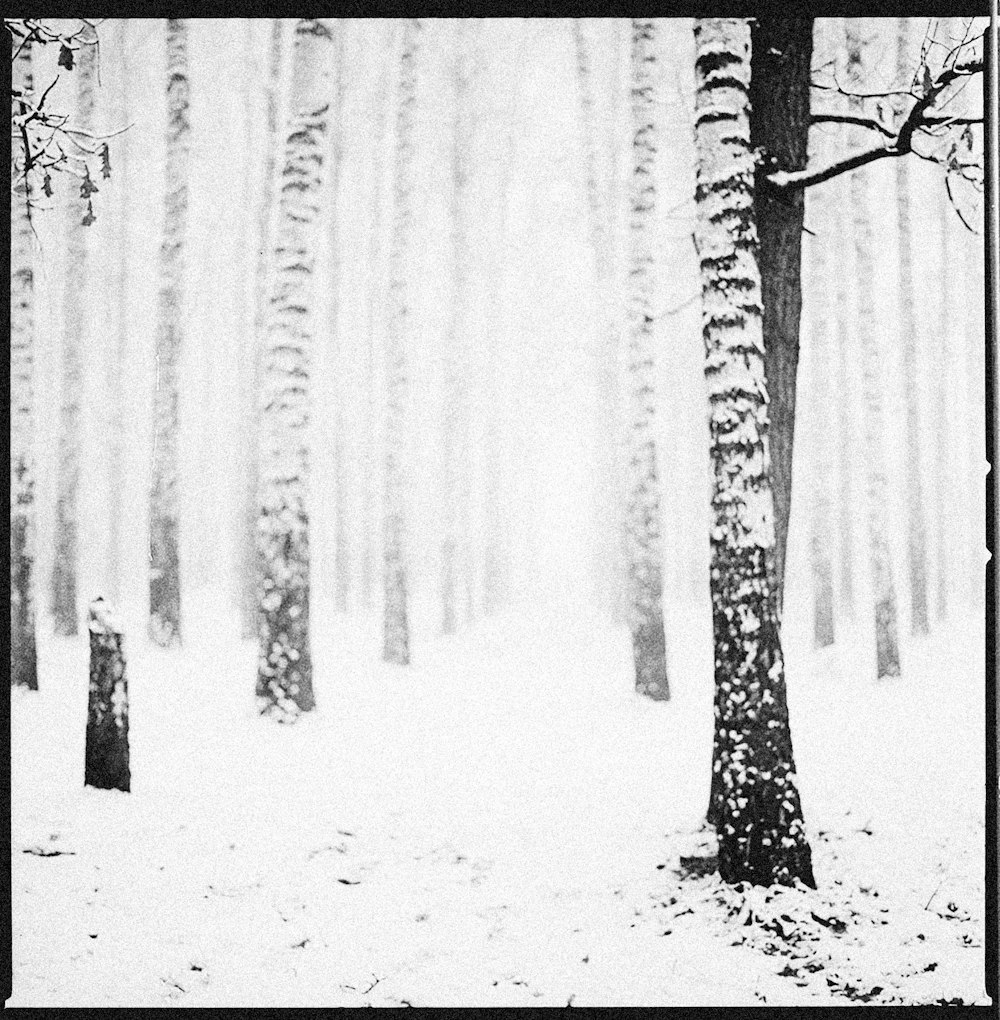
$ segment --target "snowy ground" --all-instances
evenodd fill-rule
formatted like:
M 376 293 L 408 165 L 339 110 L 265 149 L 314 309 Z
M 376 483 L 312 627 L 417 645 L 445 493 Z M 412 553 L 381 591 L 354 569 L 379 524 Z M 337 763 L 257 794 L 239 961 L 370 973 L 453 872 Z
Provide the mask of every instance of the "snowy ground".
M 279 727 L 252 714 L 252 648 L 225 641 L 225 623 L 205 628 L 217 643 L 170 654 L 132 642 L 129 664 L 133 792 L 127 795 L 82 788 L 87 656 L 84 640 L 43 640 L 40 693 L 12 692 L 13 1006 L 191 1005 L 681 1005 L 984 1002 L 984 773 L 982 623 L 912 646 L 907 679 L 877 686 L 840 653 L 789 655 L 793 733 L 819 891 L 727 890 L 713 876 L 681 875 L 680 858 L 711 850 L 698 830 L 709 788 L 710 690 L 684 681 L 697 668 L 676 648 L 674 702 L 640 701 L 629 689 L 627 635 L 585 620 L 535 618 L 494 620 L 463 637 L 421 648 L 419 664 L 407 672 L 373 664 L 372 642 L 345 623 L 335 623 L 316 646 L 318 711 L 294 727 Z

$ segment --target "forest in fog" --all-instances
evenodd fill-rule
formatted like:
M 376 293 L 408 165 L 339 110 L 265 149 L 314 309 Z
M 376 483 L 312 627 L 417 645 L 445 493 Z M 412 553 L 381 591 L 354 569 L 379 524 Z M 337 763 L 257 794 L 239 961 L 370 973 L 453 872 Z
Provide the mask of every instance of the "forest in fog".
M 5 19 L 13 70 L 11 185 L 11 654 L 14 1004 L 19 1005 L 344 1005 L 967 1004 L 988 1002 L 995 908 L 984 896 L 985 265 L 983 235 L 985 18 L 755 19 Z M 173 919 L 154 930 L 131 901 L 136 889 Z

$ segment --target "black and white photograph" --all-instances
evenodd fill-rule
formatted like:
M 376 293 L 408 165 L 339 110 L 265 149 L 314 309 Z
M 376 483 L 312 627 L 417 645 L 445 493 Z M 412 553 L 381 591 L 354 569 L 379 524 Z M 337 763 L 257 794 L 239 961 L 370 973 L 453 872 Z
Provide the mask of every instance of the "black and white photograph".
M 811 16 L 769 5 L 756 16 L 486 17 L 4 17 L 10 90 L 10 948 L 7 1007 L 604 1007 L 997 1006 L 996 778 L 991 443 L 996 282 L 997 15 L 991 0 L 975 15 Z

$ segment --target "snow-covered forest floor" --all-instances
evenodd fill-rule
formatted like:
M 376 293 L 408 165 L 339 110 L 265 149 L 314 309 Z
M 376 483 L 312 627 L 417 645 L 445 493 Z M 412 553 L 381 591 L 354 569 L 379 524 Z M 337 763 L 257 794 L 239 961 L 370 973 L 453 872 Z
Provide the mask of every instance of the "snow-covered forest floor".
M 418 663 L 406 672 L 377 663 L 377 629 L 344 622 L 320 602 L 312 608 L 318 710 L 294 727 L 280 727 L 253 714 L 253 646 L 230 640 L 221 613 L 187 611 L 203 632 L 178 653 L 129 644 L 133 792 L 129 795 L 83 788 L 87 639 L 41 639 L 39 693 L 12 690 L 13 1006 L 193 1005 L 676 1005 L 984 1002 L 983 637 L 981 618 L 911 644 L 905 679 L 876 685 L 844 650 L 866 645 L 847 636 L 825 654 L 789 652 L 789 699 L 800 783 L 819 889 L 740 893 L 680 859 L 711 852 L 699 826 L 708 797 L 712 692 L 685 679 L 703 670 L 678 639 L 672 652 L 675 698 L 669 705 L 641 700 L 630 689 L 628 634 L 587 618 L 503 615 L 455 638 L 419 648 Z

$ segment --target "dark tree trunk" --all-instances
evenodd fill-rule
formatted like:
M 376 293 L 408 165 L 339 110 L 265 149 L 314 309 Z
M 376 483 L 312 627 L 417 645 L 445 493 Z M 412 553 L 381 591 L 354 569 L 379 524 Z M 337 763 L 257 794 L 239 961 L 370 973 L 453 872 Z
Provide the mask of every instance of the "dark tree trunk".
M 770 405 L 770 448 L 775 517 L 774 589 L 780 621 L 782 609 L 785 561 L 791 503 L 793 438 L 801 304 L 801 242 L 804 213 L 804 191 L 779 195 L 764 185 L 763 176 L 776 170 L 794 171 L 806 168 L 810 107 L 810 70 L 813 42 L 813 18 L 762 17 L 753 22 L 750 93 L 751 113 L 751 145 L 763 155 L 757 171 L 754 203 L 759 243 L 758 254 L 763 300 L 764 361 Z
M 117 619 L 103 599 L 98 598 L 91 604 L 89 613 L 90 659 L 89 699 L 85 751 L 85 785 L 103 789 L 115 789 L 130 792 L 128 696 L 122 630 Z

